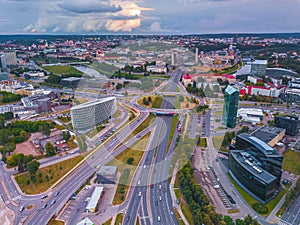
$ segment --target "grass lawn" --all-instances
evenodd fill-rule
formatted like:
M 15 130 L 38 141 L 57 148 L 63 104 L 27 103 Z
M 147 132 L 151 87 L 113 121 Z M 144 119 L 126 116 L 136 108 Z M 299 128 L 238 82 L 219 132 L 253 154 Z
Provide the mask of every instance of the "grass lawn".
M 36 174 L 36 183 L 32 183 L 30 179 L 29 173 L 27 172 L 20 174 L 16 174 L 15 178 L 22 191 L 27 194 L 36 194 L 44 192 L 48 189 L 57 181 L 62 177 L 76 165 L 84 158 L 82 156 L 78 156 L 73 158 L 60 162 L 56 164 L 52 165 L 39 169 L 37 173 Z M 29 180 L 29 185 L 28 183 Z
M 230 180 L 235 187 L 243 198 L 248 204 L 248 205 L 252 207 L 254 203 L 259 203 L 258 201 L 251 196 L 238 185 L 229 174 L 227 174 Z M 271 200 L 271 201 L 264 205 L 265 206 L 268 208 L 268 213 L 266 214 L 261 214 L 264 216 L 268 216 L 272 211 L 283 196 L 286 192 L 286 190 L 282 190 L 277 196 L 277 197 Z
M 174 101 L 174 105 L 175 109 L 185 109 L 189 108 L 196 107 L 196 104 L 192 102 L 190 97 L 182 96 L 176 96 Z M 183 98 L 183 101 L 181 102 L 180 103 L 180 98 Z
M 169 149 L 169 148 L 174 136 L 174 134 L 176 130 L 179 118 L 179 115 L 178 114 L 172 118 L 170 129 L 170 134 L 168 140 L 168 147 L 167 152 Z
M 175 207 L 174 209 L 175 215 L 179 224 L 180 225 L 185 225 L 185 224 L 182 220 L 179 214 L 177 209 Z
M 121 174 L 120 181 L 117 188 L 113 201 L 113 204 L 116 205 L 123 203 L 127 194 L 128 188 L 134 173 L 144 153 L 144 148 L 145 150 L 149 137 L 149 135 L 145 135 L 145 136 L 138 141 L 138 142 L 131 146 L 121 153 L 115 158 L 108 163 L 107 165 L 113 166 L 117 166 L 118 170 Z M 130 158 L 133 158 L 133 161 L 131 165 L 127 164 L 127 160 Z M 128 175 L 124 175 L 128 170 L 130 171 Z
M 139 218 L 139 216 L 137 216 L 136 221 L 136 225 L 140 225 Z
M 113 118 L 117 118 L 121 116 L 121 110 L 117 109 L 119 110 L 116 110 L 115 114 L 111 117 Z
M 148 117 L 131 133 L 134 135 L 135 135 L 139 133 L 148 127 L 153 123 L 156 118 L 156 116 L 154 114 L 150 113 Z
M 207 142 L 206 138 L 200 138 L 200 140 L 198 144 L 199 147 L 207 147 Z
M 105 64 L 107 63 L 94 63 L 90 65 L 90 66 L 100 73 L 102 73 L 106 75 L 111 75 L 115 72 L 119 70 L 119 68 L 113 65 Z
M 163 102 L 163 98 L 160 96 L 156 96 L 156 97 L 153 102 L 152 107 L 153 108 L 161 108 L 162 102 Z
M 110 219 L 101 225 L 111 225 L 112 219 L 113 218 Z
M 45 66 L 42 68 L 50 72 L 55 74 L 59 74 L 63 76 L 64 77 L 80 77 L 84 74 L 82 72 L 78 70 L 71 66 Z
M 146 145 L 147 147 L 148 140 L 151 134 L 152 133 L 147 133 L 146 135 L 137 142 L 130 147 L 131 149 L 141 151 L 145 151 L 146 149 Z
M 213 138 L 213 144 L 216 149 L 219 150 L 222 144 L 222 142 L 224 138 L 223 136 L 216 136 L 214 137 Z
M 222 117 L 222 111 L 217 111 L 213 113 L 214 115 L 218 117 Z
M 284 153 L 284 157 L 283 162 L 282 169 L 293 173 L 297 175 L 299 175 L 300 173 L 300 153 L 294 151 L 288 150 L 288 151 Z
M 62 221 L 59 221 L 55 220 L 52 219 L 47 225 L 63 225 L 66 224 Z
M 180 202 L 180 206 L 183 213 L 190 225 L 194 225 L 193 216 L 190 210 L 188 205 L 185 201 L 184 198 L 181 193 L 179 189 L 174 191 L 176 192 L 175 193 L 177 198 Z
M 153 95 L 148 95 L 150 96 L 146 96 L 145 99 L 148 100 L 148 97 L 151 97 L 152 102 L 149 102 L 149 105 L 145 105 L 143 102 L 143 97 L 139 99 L 138 99 L 137 103 L 144 107 L 149 108 L 160 108 L 162 103 L 163 99 L 161 96 Z
M 119 213 L 116 217 L 115 225 L 122 225 L 123 217 L 124 216 L 123 213 Z

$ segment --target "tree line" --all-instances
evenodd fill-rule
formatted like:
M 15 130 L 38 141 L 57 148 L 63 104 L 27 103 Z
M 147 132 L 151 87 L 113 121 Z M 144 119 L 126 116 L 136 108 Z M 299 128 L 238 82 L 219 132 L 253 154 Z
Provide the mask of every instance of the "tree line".
M 23 96 L 19 94 L 9 93 L 11 92 L 0 91 L 0 94 L 1 98 L 0 98 L 2 103 L 8 103 L 17 101 L 21 100 L 21 99 Z
M 194 170 L 193 169 L 190 162 L 187 162 L 183 167 L 177 174 L 180 184 L 180 188 L 185 200 L 187 203 L 193 217 L 194 224 L 197 225 L 204 225 L 202 224 L 209 225 L 259 225 L 259 223 L 249 215 L 246 216 L 244 220 L 240 219 L 233 221 L 230 216 L 225 216 L 216 213 L 214 206 L 211 205 L 209 200 L 202 189 L 195 181 L 193 175 Z
M 51 125 L 44 121 L 15 121 L 13 122 L 3 126 L 0 130 L 0 145 L 4 146 L 0 149 L 0 151 L 2 155 L 2 159 L 5 163 L 7 159 L 7 155 L 11 155 L 9 154 L 14 151 L 17 143 L 21 143 L 25 141 L 29 138 L 30 133 L 37 132 L 39 132 L 46 136 L 50 135 L 50 129 L 54 127 L 51 123 Z

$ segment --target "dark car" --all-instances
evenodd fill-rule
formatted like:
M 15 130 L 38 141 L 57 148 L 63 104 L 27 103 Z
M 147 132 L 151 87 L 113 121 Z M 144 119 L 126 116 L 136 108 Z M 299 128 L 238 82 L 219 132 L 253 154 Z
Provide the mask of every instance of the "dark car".
M 61 193 L 59 192 L 60 191 L 56 192 L 54 196 L 56 197 L 57 196 Z

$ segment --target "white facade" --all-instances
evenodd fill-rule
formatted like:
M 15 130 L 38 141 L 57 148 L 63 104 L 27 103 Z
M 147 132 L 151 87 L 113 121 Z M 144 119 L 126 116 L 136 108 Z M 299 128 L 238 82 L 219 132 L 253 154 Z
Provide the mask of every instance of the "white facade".
M 72 120 L 72 123 L 74 130 L 80 133 L 86 133 L 97 126 L 98 125 L 108 120 L 116 111 L 116 98 L 114 97 L 106 97 L 108 98 L 104 98 L 95 100 L 75 106 L 71 108 L 70 112 Z

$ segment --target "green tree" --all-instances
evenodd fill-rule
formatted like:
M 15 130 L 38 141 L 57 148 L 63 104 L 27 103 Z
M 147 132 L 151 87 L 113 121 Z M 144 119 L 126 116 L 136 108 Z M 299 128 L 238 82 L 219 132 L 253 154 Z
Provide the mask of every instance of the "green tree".
M 35 176 L 35 175 L 39 168 L 40 164 L 37 160 L 34 160 L 30 161 L 27 165 L 27 170 L 31 176 Z
M 134 158 L 131 157 L 127 159 L 127 164 L 130 165 L 133 163 L 134 159 Z
M 69 131 L 63 131 L 63 140 L 68 141 L 71 137 L 71 135 Z
M 55 149 L 51 142 L 48 141 L 45 146 L 46 151 L 46 155 L 48 156 L 52 156 L 56 154 Z

